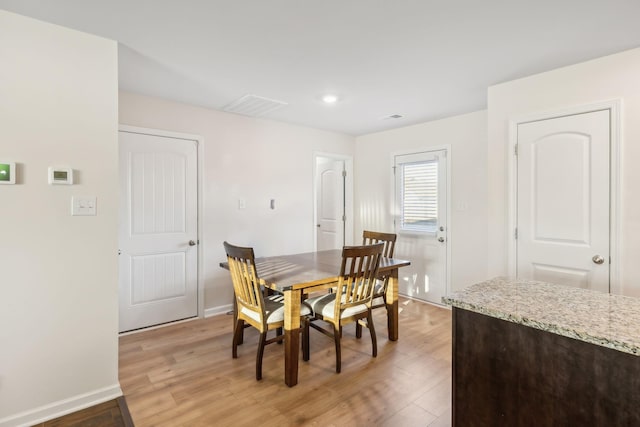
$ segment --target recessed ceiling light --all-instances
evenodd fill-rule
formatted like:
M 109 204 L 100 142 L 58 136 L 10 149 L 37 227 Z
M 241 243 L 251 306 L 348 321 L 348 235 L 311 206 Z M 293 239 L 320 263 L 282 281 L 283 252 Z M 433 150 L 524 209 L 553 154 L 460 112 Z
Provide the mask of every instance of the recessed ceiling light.
M 322 98 L 323 102 L 330 104 L 336 103 L 338 100 L 338 99 L 337 95 L 331 94 L 325 94 Z

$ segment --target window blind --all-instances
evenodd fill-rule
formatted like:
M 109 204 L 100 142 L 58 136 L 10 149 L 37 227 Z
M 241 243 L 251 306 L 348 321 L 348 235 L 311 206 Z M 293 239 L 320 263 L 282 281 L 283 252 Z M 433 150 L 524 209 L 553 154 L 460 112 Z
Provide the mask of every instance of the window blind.
M 425 161 L 401 164 L 402 177 L 401 188 L 401 226 L 403 230 L 412 231 L 436 231 L 438 220 L 438 160 Z

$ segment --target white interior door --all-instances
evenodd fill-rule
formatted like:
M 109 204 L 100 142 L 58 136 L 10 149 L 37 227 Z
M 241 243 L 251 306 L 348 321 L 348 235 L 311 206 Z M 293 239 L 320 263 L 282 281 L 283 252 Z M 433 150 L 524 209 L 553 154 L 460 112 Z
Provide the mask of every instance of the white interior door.
M 345 161 L 326 157 L 316 157 L 316 164 L 316 215 L 317 221 L 316 226 L 317 250 L 341 249 L 345 243 Z
M 394 163 L 395 177 L 396 211 L 395 226 L 398 237 L 394 257 L 411 260 L 411 266 L 401 269 L 399 281 L 399 293 L 436 304 L 442 304 L 442 298 L 447 292 L 447 247 L 448 243 L 447 212 L 447 150 L 438 150 L 425 152 L 395 156 Z
M 517 152 L 517 277 L 562 284 L 609 292 L 610 214 L 610 117 L 609 109 L 520 124 L 518 125 Z
M 125 131 L 119 131 L 120 162 L 119 303 L 119 328 L 121 332 L 197 316 L 198 312 L 197 255 L 197 141 Z

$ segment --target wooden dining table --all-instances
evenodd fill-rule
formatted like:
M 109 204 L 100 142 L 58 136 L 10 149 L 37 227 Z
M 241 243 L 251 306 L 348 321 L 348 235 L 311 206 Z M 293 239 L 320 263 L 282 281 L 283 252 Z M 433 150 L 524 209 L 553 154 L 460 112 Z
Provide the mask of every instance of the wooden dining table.
M 338 279 L 342 258 L 342 249 L 259 258 L 255 259 L 258 277 L 263 285 L 284 295 L 284 320 L 285 382 L 290 388 L 298 383 L 298 366 L 300 342 L 300 310 L 302 294 L 307 294 L 334 286 Z M 393 258 L 381 258 L 378 274 L 389 277 L 388 286 L 386 290 L 388 338 L 392 341 L 398 340 L 398 271 L 400 267 L 411 265 L 410 261 Z M 224 262 L 219 265 L 228 269 L 228 264 Z

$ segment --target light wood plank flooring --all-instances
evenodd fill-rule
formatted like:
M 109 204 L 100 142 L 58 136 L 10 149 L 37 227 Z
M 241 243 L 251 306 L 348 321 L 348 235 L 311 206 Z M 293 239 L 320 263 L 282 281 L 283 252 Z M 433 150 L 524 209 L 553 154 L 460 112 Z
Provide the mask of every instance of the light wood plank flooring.
M 232 320 L 229 314 L 181 323 L 120 337 L 120 381 L 131 415 L 136 426 L 351 426 L 449 426 L 451 417 L 451 314 L 449 310 L 407 299 L 400 299 L 400 339 L 396 342 L 387 341 L 385 309 L 374 310 L 378 340 L 378 358 L 371 358 L 371 340 L 365 328 L 362 339 L 356 340 L 354 324 L 346 326 L 342 338 L 342 373 L 336 374 L 333 341 L 311 329 L 311 360 L 307 362 L 300 360 L 299 383 L 291 389 L 283 383 L 283 345 L 271 344 L 265 348 L 262 381 L 255 381 L 255 359 L 258 333 L 252 328 L 245 330 L 245 343 L 239 347 L 239 359 L 231 358 Z

